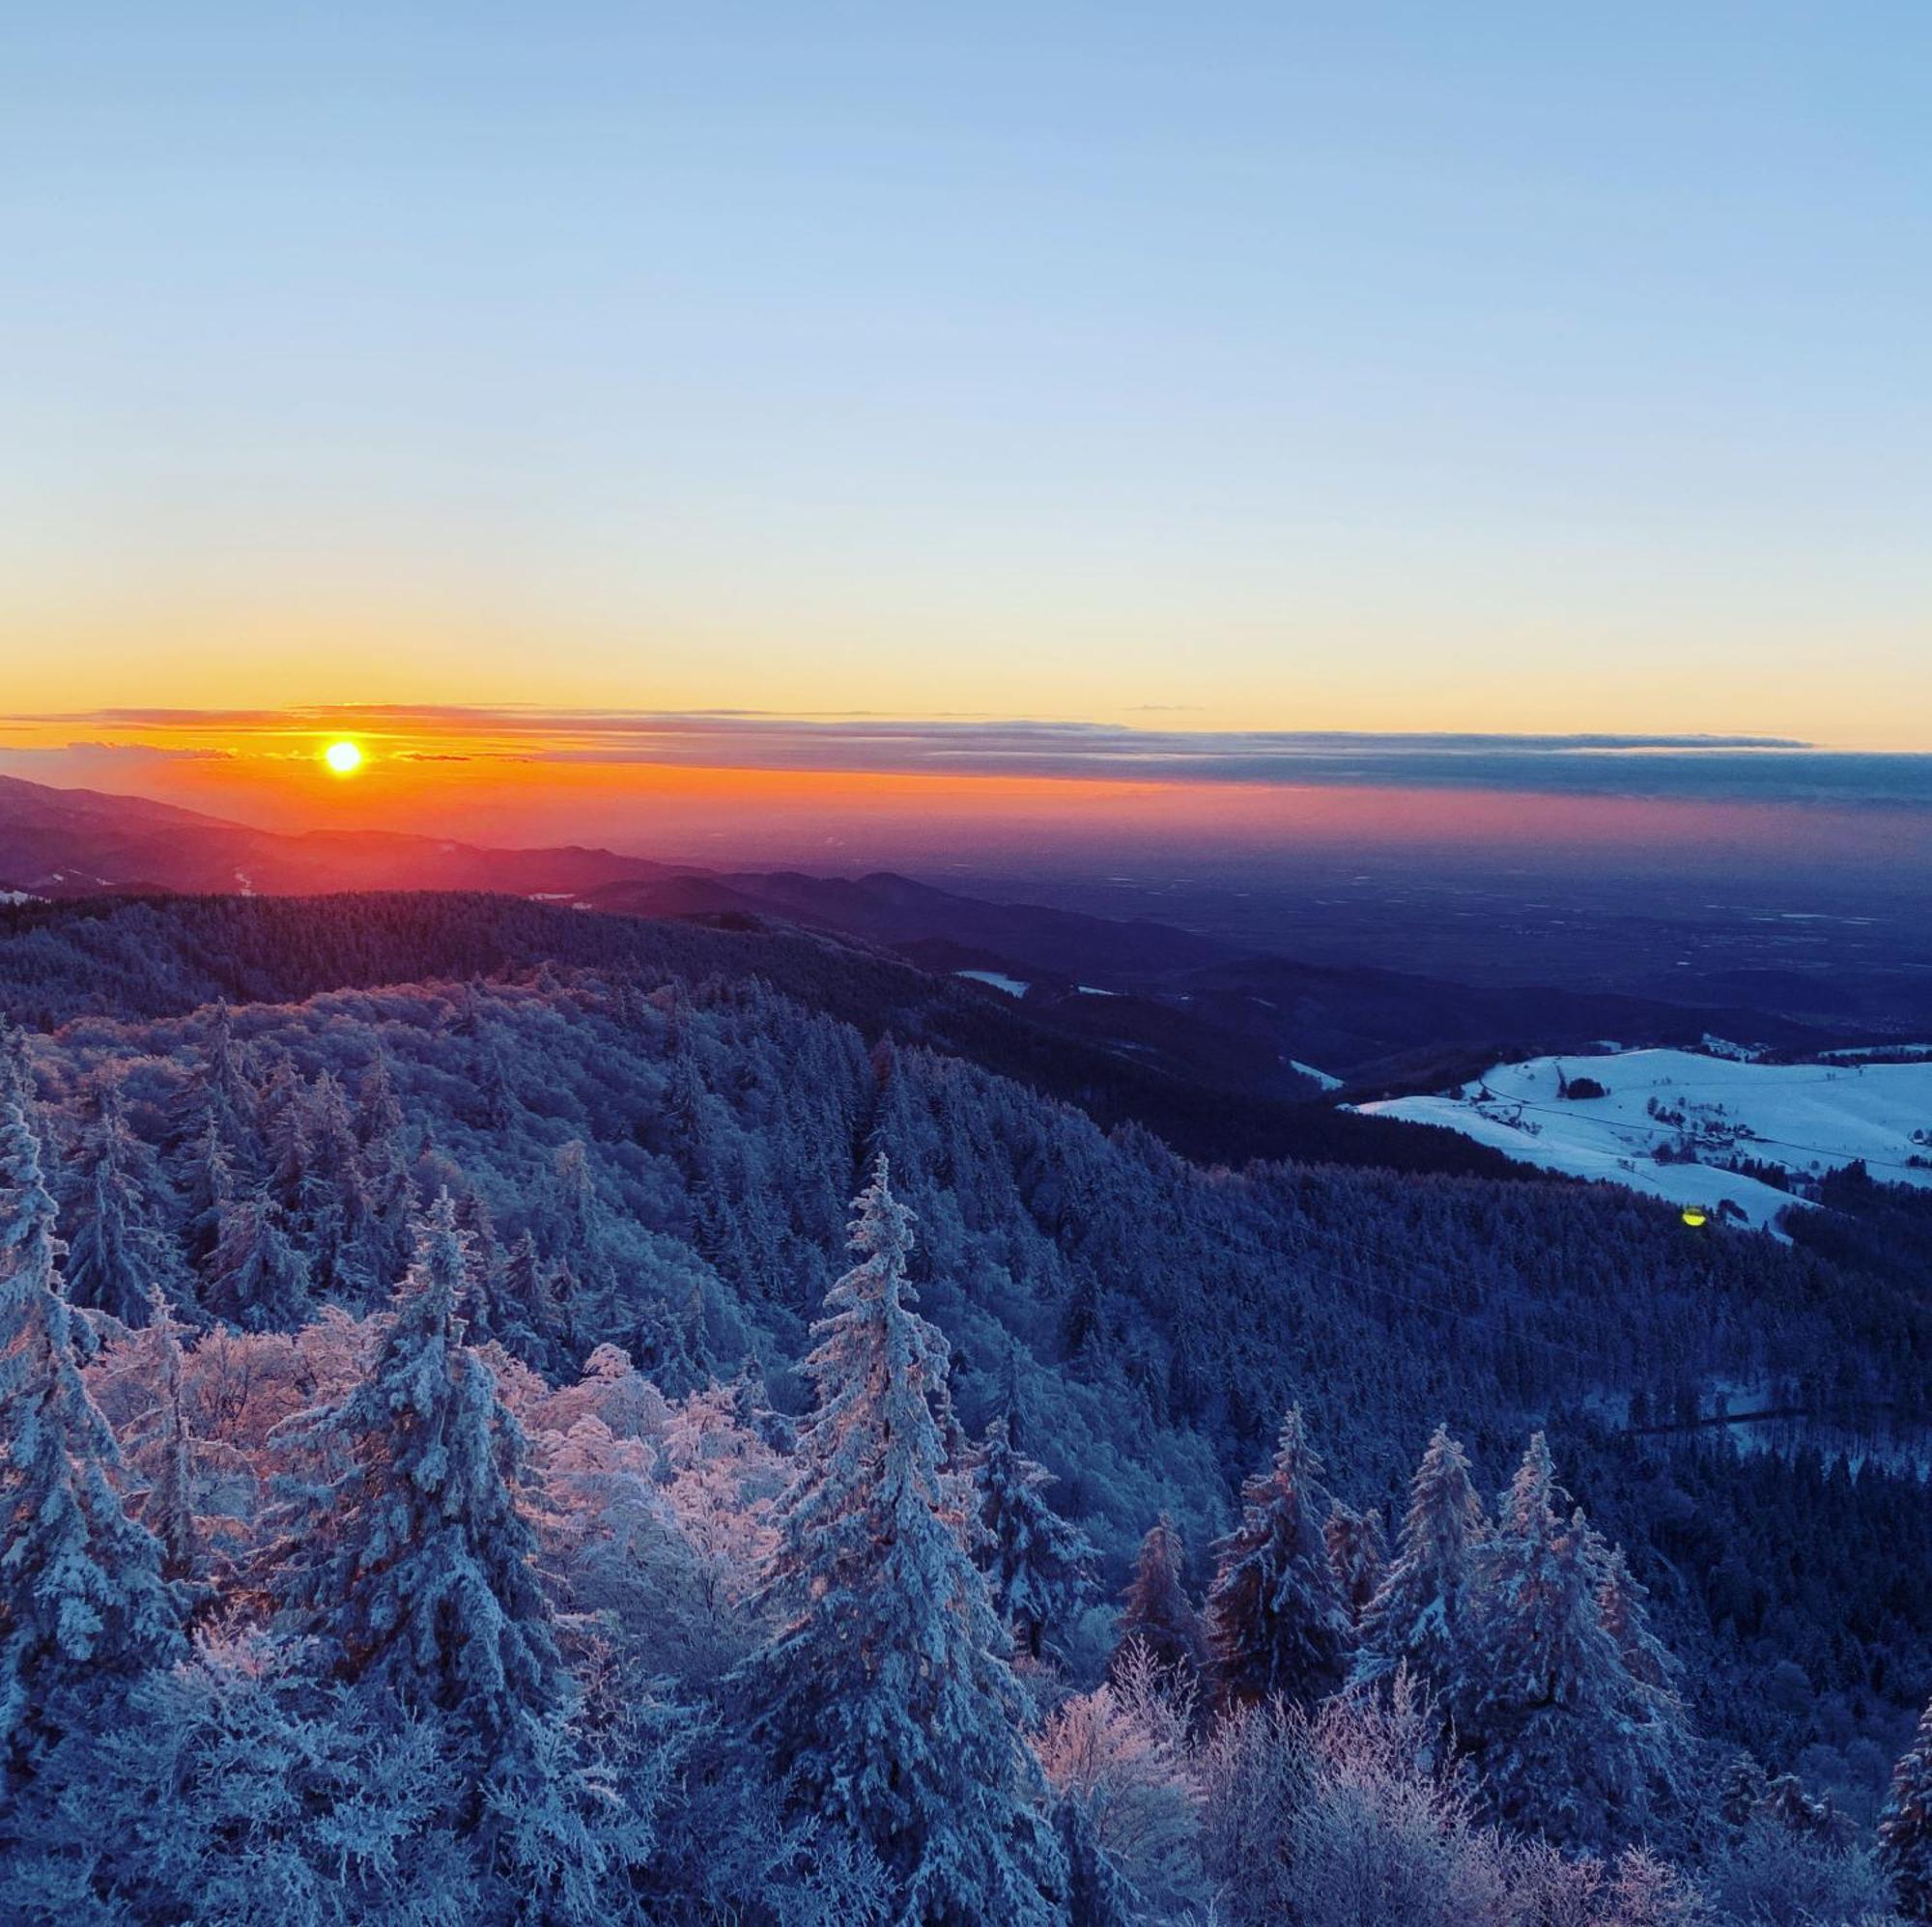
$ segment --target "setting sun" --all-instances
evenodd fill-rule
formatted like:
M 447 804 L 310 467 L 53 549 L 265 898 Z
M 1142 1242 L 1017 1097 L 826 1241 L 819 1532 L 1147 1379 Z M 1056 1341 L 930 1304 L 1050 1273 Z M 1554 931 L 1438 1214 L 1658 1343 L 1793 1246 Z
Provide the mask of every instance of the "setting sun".
M 331 772 L 339 776 L 351 776 L 358 770 L 363 760 L 363 755 L 359 746 L 351 741 L 344 740 L 331 743 L 324 752 L 324 760 Z

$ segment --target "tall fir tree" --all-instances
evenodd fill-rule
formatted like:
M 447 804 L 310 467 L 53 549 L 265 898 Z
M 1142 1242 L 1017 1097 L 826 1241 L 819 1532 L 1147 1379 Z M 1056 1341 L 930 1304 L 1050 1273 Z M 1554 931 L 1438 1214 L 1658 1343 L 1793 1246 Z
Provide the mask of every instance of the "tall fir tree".
M 451 1199 L 444 1191 L 418 1227 L 416 1261 L 397 1294 L 391 1321 L 370 1373 L 339 1404 L 286 1421 L 277 1436 L 313 1450 L 324 1466 L 345 1466 L 293 1509 L 270 1573 L 270 1587 L 287 1623 L 324 1641 L 341 1677 L 392 1690 L 406 1707 L 442 1712 L 495 1743 L 530 1739 L 564 1701 L 566 1685 L 547 1601 L 534 1568 L 536 1538 L 518 1502 L 527 1447 L 484 1361 L 462 1341 L 457 1303 L 465 1283 L 466 1256 Z
M 849 1242 L 858 1261 L 831 1289 L 806 1367 L 818 1392 L 816 1410 L 799 1442 L 794 1478 L 775 1509 L 778 1541 L 762 1594 L 778 1629 L 738 1676 L 752 1713 L 752 1732 L 779 1774 L 813 1811 L 847 1824 L 878 1856 L 898 1887 L 901 1920 L 956 1927 L 972 1922 L 1044 1923 L 1061 1919 L 1065 1871 L 1037 1762 L 1018 1732 L 1022 1702 L 985 1583 L 945 1514 L 953 1503 L 935 1402 L 944 1398 L 948 1352 L 942 1336 L 915 1311 L 905 1267 L 914 1233 L 913 1215 L 893 1196 L 884 1157 L 856 1204 Z
M 1672 1702 L 1632 1674 L 1602 1613 L 1603 1544 L 1557 1484 L 1545 1436 L 1536 1433 L 1506 1496 L 1495 1531 L 1481 1543 L 1472 1564 L 1470 1610 L 1451 1700 L 1460 1739 L 1477 1757 L 1484 1789 L 1499 1819 L 1540 1831 L 1558 1846 L 1603 1848 L 1634 1839 L 1650 1824 L 1682 1753 L 1684 1738 Z
M 119 1457 L 114 1435 L 82 1382 L 59 1275 L 54 1204 L 42 1177 L 38 1146 L 16 1102 L 0 1107 L 0 1746 L 10 1774 L 27 1771 L 36 1752 L 72 1723 L 101 1719 L 105 1696 L 148 1669 L 171 1663 L 183 1651 L 180 1598 L 161 1574 L 161 1550 L 154 1536 L 129 1516 L 108 1475 Z
M 379 1047 L 358 1086 L 355 1115 L 355 1129 L 358 1142 L 365 1148 L 399 1135 L 404 1125 L 404 1113 L 396 1095 L 387 1050 Z
M 211 1315 L 251 1331 L 281 1329 L 299 1323 L 310 1307 L 310 1279 L 307 1261 L 290 1238 L 275 1202 L 259 1188 L 234 1195 L 220 1210 L 218 1237 L 205 1267 L 203 1300 Z
M 1891 1883 L 1899 1911 L 1910 1921 L 1932 1921 L 1932 1705 L 1928 1705 L 1919 1720 L 1913 1744 L 1896 1764 L 1891 1778 L 1889 1796 L 1877 1825 L 1879 1859 Z
M 189 1427 L 182 1337 L 186 1328 L 177 1319 L 164 1293 L 157 1285 L 151 1288 L 148 1322 L 141 1338 L 149 1377 L 157 1395 L 156 1406 L 139 1428 L 132 1454 L 145 1475 L 148 1488 L 141 1501 L 141 1519 L 161 1546 L 163 1575 L 175 1580 L 190 1579 L 199 1562 L 202 1541 L 194 1502 L 195 1444 Z
M 117 1088 L 104 1083 L 96 1093 L 96 1116 L 82 1137 L 72 1163 L 66 1221 L 71 1233 L 65 1270 L 66 1293 L 72 1306 L 101 1312 L 133 1328 L 146 1321 L 151 1285 L 185 1289 L 185 1280 L 175 1240 L 166 1231 L 156 1195 L 161 1185 L 149 1151 L 130 1132 Z
M 1328 1499 L 1321 1485 L 1321 1464 L 1309 1442 L 1298 1406 L 1284 1421 L 1272 1465 L 1244 1484 L 1242 1520 L 1217 1546 L 1217 1569 L 1207 1601 L 1207 1630 L 1220 1696 L 1225 1705 L 1252 1704 L 1277 1695 L 1302 1704 L 1319 1700 L 1340 1684 L 1349 1652 L 1352 1626 L 1329 1559 L 1323 1526 Z
M 1185 1548 L 1172 1517 L 1163 1512 L 1142 1540 L 1123 1598 L 1115 1660 L 1134 1643 L 1144 1646 L 1153 1661 L 1162 1668 L 1198 1676 L 1206 1667 L 1208 1648 L 1201 1617 L 1187 1592 L 1184 1579 Z
M 1452 1683 L 1472 1549 L 1487 1529 L 1481 1501 L 1470 1479 L 1468 1460 L 1461 1445 L 1438 1424 L 1411 1482 L 1409 1503 L 1401 1529 L 1396 1555 L 1362 1618 L 1352 1676 L 1354 1685 L 1365 1686 L 1388 1680 L 1402 1666 L 1445 1704 Z
M 1381 1582 L 1386 1564 L 1386 1547 L 1380 1513 L 1375 1509 L 1360 1514 L 1338 1501 L 1333 1501 L 1322 1532 L 1330 1565 L 1352 1626 L 1358 1628 Z
M 1083 1532 L 1048 1506 L 1042 1492 L 1052 1475 L 1013 1448 L 1006 1416 L 990 1420 L 975 1478 L 979 1495 L 979 1516 L 985 1534 L 982 1557 L 996 1612 L 1010 1630 L 1016 1653 L 1032 1660 L 1042 1658 L 1050 1635 L 1064 1628 L 1078 1612 L 1091 1588 L 1091 1568 L 1098 1553 Z
M 204 1265 L 220 1239 L 222 1214 L 232 1202 L 236 1189 L 233 1162 L 218 1125 L 212 1119 L 202 1126 L 198 1138 L 179 1154 L 175 1166 L 182 1204 L 182 1246 L 189 1265 L 196 1268 Z

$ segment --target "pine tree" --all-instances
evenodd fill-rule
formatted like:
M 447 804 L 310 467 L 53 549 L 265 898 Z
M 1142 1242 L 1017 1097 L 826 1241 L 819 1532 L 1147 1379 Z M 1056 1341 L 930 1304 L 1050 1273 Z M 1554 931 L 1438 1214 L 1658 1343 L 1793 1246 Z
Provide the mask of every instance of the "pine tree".
M 142 1522 L 155 1536 L 161 1547 L 163 1574 L 173 1580 L 191 1576 L 200 1553 L 200 1533 L 194 1507 L 194 1444 L 188 1427 L 181 1337 L 185 1328 L 178 1321 L 158 1286 L 151 1288 L 148 1323 L 143 1339 L 157 1398 L 138 1458 L 145 1462 L 149 1488 L 141 1506 Z
M 798 1446 L 795 1475 L 775 1512 L 779 1540 L 761 1595 L 779 1629 L 738 1676 L 753 1712 L 752 1731 L 779 1773 L 810 1806 L 851 1827 L 888 1867 L 901 1893 L 900 1918 L 912 1923 L 1056 1921 L 1064 1871 L 1036 1760 L 1019 1736 L 1020 1698 L 985 1583 L 951 1525 L 944 1440 L 932 1402 L 944 1394 L 948 1350 L 939 1333 L 914 1311 L 905 1270 L 913 1215 L 893 1197 L 884 1159 L 857 1202 L 850 1242 L 858 1261 L 831 1289 L 806 1367 L 819 1393 L 816 1410 Z
M 306 1261 L 290 1241 L 273 1200 L 255 1189 L 234 1197 L 220 1210 L 218 1238 L 205 1270 L 204 1303 L 213 1315 L 248 1330 L 281 1329 L 299 1323 L 309 1307 L 309 1275 Z
M 1321 1486 L 1321 1466 L 1308 1440 L 1298 1406 L 1285 1418 L 1272 1466 L 1244 1484 L 1242 1522 L 1217 1545 L 1218 1565 L 1207 1601 L 1207 1631 L 1224 1705 L 1255 1703 L 1278 1695 L 1305 1704 L 1320 1699 L 1340 1683 L 1351 1634 L 1349 1615 L 1329 1561 L 1322 1526 L 1327 1498 Z
M 1471 1550 L 1486 1530 L 1481 1502 L 1469 1478 L 1468 1461 L 1461 1445 L 1438 1425 L 1414 1476 L 1395 1559 L 1362 1619 L 1352 1683 L 1364 1686 L 1387 1680 L 1403 1665 L 1440 1700 L 1446 1699 L 1453 1676 Z
M 556 1296 L 552 1269 L 545 1261 L 531 1233 L 526 1230 L 511 1246 L 503 1261 L 499 1298 L 506 1344 L 522 1355 L 557 1373 L 563 1370 L 567 1360 L 566 1348 L 561 1341 L 565 1323 L 563 1309 Z
M 536 1540 L 517 1502 L 527 1451 L 522 1431 L 498 1399 L 489 1368 L 462 1339 L 456 1308 L 467 1258 L 446 1191 L 419 1225 L 416 1260 L 397 1295 L 390 1325 L 370 1374 L 340 1404 L 287 1421 L 277 1436 L 312 1448 L 324 1463 L 349 1466 L 287 1519 L 297 1532 L 279 1546 L 269 1583 L 287 1623 L 324 1640 L 341 1677 L 392 1690 L 408 1708 L 440 1710 L 494 1742 L 525 1742 L 564 1701 L 565 1680 L 545 1598 L 533 1568 Z
M 355 1125 L 357 1139 L 364 1148 L 394 1138 L 403 1129 L 404 1118 L 401 1106 L 395 1094 L 387 1051 L 379 1048 L 358 1087 Z
M 36 1084 L 27 1047 L 26 1033 L 0 1011 L 0 1108 L 10 1103 L 18 1107 L 30 1126 L 37 1108 Z
M 82 1383 L 58 1274 L 54 1205 L 42 1178 L 38 1148 L 17 1103 L 0 1105 L 0 1742 L 14 1772 L 68 1720 L 98 1716 L 98 1701 L 110 1683 L 172 1661 L 181 1654 L 180 1601 L 160 1573 L 160 1548 L 151 1534 L 129 1517 L 107 1474 L 119 1458 L 112 1432 Z
M 1047 1506 L 1041 1491 L 1052 1476 L 1013 1449 L 1006 1417 L 996 1417 L 988 1423 L 983 1450 L 975 1475 L 980 1498 L 980 1517 L 987 1538 L 983 1558 L 996 1613 L 1011 1630 L 1016 1652 L 1035 1660 L 1042 1656 L 1047 1636 L 1072 1619 L 1090 1589 L 1090 1567 L 1098 1554 L 1081 1531 Z
M 218 1126 L 212 1119 L 204 1125 L 197 1141 L 179 1157 L 176 1167 L 185 1215 L 182 1233 L 183 1245 L 189 1263 L 198 1267 L 205 1263 L 219 1242 L 222 1216 L 235 1195 L 235 1181 L 232 1161 Z
M 1928 1705 L 1918 1723 L 1913 1745 L 1895 1765 L 1889 1797 L 1877 1824 L 1879 1859 L 1891 1882 L 1900 1913 L 1909 1920 L 1932 1921 L 1932 1705 Z
M 1740 1751 L 1725 1770 L 1719 1799 L 1719 1815 L 1734 1836 L 1741 1836 L 1749 1825 L 1764 1795 L 1766 1780 L 1763 1769 L 1748 1751 Z
M 207 1085 L 215 1120 L 230 1143 L 244 1143 L 254 1128 L 260 1099 L 258 1090 L 246 1067 L 233 1030 L 232 1012 L 225 1000 L 217 1003 L 204 1043 Z
M 149 1276 L 137 1254 L 134 1222 L 138 1210 L 124 1164 L 117 1153 L 115 1126 L 103 1120 L 84 1141 L 76 1159 L 81 1176 L 70 1217 L 74 1229 L 67 1263 L 67 1294 L 75 1307 L 100 1311 L 129 1326 L 141 1324 L 146 1309 Z
M 1534 1434 L 1504 1503 L 1495 1532 L 1482 1543 L 1472 1563 L 1470 1613 L 1452 1698 L 1460 1738 L 1478 1755 L 1484 1787 L 1500 1819 L 1537 1829 L 1561 1846 L 1602 1847 L 1637 1835 L 1674 1771 L 1684 1739 L 1670 1701 L 1631 1673 L 1602 1614 L 1603 1546 L 1557 1484 L 1545 1438 Z
M 1358 1626 L 1379 1588 L 1387 1561 L 1380 1513 L 1374 1509 L 1361 1515 L 1336 1500 L 1322 1528 L 1330 1565 L 1352 1627 Z
M 324 1200 L 324 1184 L 314 1151 L 309 1092 L 286 1060 L 278 1067 L 263 1104 L 262 1135 L 269 1171 L 269 1193 L 293 1225 L 306 1230 Z
M 1651 1629 L 1647 1608 L 1648 1591 L 1631 1573 L 1623 1547 L 1608 1544 L 1593 1532 L 1590 1544 L 1599 1574 L 1597 1603 L 1602 1622 L 1615 1645 L 1627 1671 L 1641 1685 L 1675 1701 L 1674 1684 L 1682 1666 Z
M 1206 1639 L 1199 1613 L 1188 1597 L 1182 1576 L 1185 1560 L 1184 1546 L 1170 1515 L 1163 1513 L 1142 1541 L 1123 1599 L 1115 1661 L 1136 1641 L 1144 1647 L 1155 1664 L 1192 1678 L 1204 1668 L 1207 1656 Z
M 71 1230 L 65 1273 L 67 1297 L 76 1307 L 102 1312 L 131 1327 L 146 1320 L 151 1284 L 184 1282 L 174 1241 L 160 1229 L 154 1196 L 159 1181 L 147 1152 L 130 1132 L 117 1089 L 104 1084 L 97 1094 L 97 1117 L 83 1137 L 75 1159 L 67 1218 Z

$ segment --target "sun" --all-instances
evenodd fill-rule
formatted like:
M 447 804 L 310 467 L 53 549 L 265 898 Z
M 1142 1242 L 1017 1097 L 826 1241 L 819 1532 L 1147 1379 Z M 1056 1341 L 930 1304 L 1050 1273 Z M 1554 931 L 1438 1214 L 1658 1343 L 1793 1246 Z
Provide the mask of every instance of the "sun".
M 345 777 L 354 775 L 363 762 L 363 753 L 358 745 L 352 741 L 344 740 L 329 744 L 323 753 L 323 759 L 333 774 Z

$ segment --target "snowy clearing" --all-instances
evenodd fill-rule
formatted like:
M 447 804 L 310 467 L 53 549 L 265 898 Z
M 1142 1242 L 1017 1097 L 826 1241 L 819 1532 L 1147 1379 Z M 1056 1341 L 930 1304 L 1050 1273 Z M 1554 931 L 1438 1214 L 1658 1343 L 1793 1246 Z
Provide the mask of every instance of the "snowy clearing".
M 1753 1225 L 1766 1226 L 1795 1199 L 1773 1184 L 1721 1168 L 1731 1158 L 1779 1167 L 1803 1181 L 1861 1158 L 1880 1180 L 1932 1186 L 1932 1063 L 1768 1065 L 1670 1049 L 1648 1049 L 1604 1058 L 1545 1058 L 1495 1066 L 1455 1096 L 1411 1096 L 1353 1107 L 1379 1116 L 1447 1126 L 1526 1163 L 1582 1177 L 1606 1179 L 1678 1204 L 1715 1208 L 1728 1200 Z M 1593 1079 L 1606 1094 L 1580 1097 L 1560 1095 L 1562 1080 Z M 1675 1161 L 1688 1151 L 1700 1162 Z

